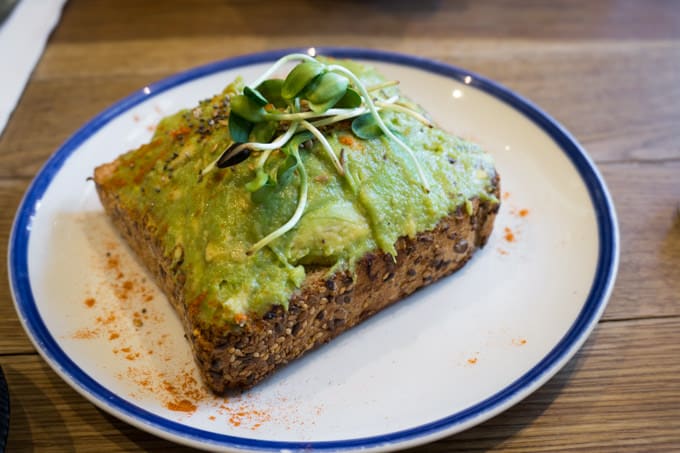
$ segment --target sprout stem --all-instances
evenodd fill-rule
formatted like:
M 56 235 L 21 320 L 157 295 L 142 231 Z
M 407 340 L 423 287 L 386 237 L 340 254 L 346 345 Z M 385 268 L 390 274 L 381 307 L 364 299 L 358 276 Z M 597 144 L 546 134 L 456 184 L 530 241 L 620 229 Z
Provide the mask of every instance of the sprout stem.
M 277 70 L 284 64 L 290 61 L 294 60 L 317 61 L 316 59 L 308 55 L 300 53 L 296 53 L 292 54 L 289 54 L 281 58 L 277 61 L 263 74 L 254 82 L 248 86 L 257 88 L 263 81 Z
M 341 176 L 345 175 L 344 169 L 327 140 L 319 130 L 311 124 L 305 120 L 302 120 L 300 123 L 302 127 L 306 129 L 314 135 L 316 139 L 320 142 L 322 146 L 325 150 L 336 168 L 336 169 Z
M 321 120 L 311 123 L 314 127 L 320 127 L 335 123 L 359 116 L 369 111 L 366 107 L 359 107 L 351 110 L 346 110 L 346 113 L 338 114 L 334 116 L 325 118 Z M 389 105 L 395 102 L 398 98 L 398 96 L 394 96 L 392 97 L 380 102 L 385 105 Z M 377 107 L 376 110 L 380 110 L 384 107 Z M 344 110 L 342 109 L 333 109 L 336 110 Z
M 324 118 L 324 117 L 345 114 L 353 111 L 357 109 L 349 109 L 338 108 L 334 109 L 329 109 L 323 112 L 315 112 L 311 111 L 287 113 L 271 113 L 266 115 L 267 119 L 278 121 L 295 121 L 307 119 Z
M 248 148 L 259 151 L 274 150 L 280 148 L 286 144 L 295 133 L 297 129 L 299 124 L 298 122 L 295 122 L 290 125 L 288 130 L 283 134 L 279 136 L 273 141 L 269 143 L 262 143 L 254 142 L 244 143 L 234 150 L 239 149 Z M 234 151 L 235 153 L 238 151 Z
M 208 173 L 214 169 L 217 163 L 220 159 L 222 154 L 221 154 L 215 159 L 200 172 L 200 176 L 204 176 Z
M 367 112 L 367 110 L 364 106 L 351 110 L 346 113 L 325 118 L 314 122 L 310 124 L 316 127 L 321 127 L 332 124 L 352 118 L 359 116 Z
M 367 87 L 365 91 L 370 92 L 382 89 L 389 87 L 398 85 L 400 82 L 397 80 L 389 80 L 391 81 L 386 81 L 378 84 Z
M 399 104 L 391 103 L 387 103 L 379 101 L 375 103 L 376 106 L 381 107 L 386 110 L 390 110 L 405 113 L 411 116 L 425 125 L 429 127 L 433 126 L 431 122 L 421 114 L 409 108 Z
M 257 164 L 256 164 L 258 169 L 262 168 L 265 164 L 269 157 L 269 155 L 275 150 L 271 149 L 273 150 L 266 150 L 258 157 Z
M 271 113 L 266 115 L 267 119 L 278 121 L 296 121 L 318 117 L 328 116 L 329 114 L 326 112 L 319 113 L 311 111 L 306 111 L 304 112 L 282 113 Z
M 292 152 L 298 163 L 298 167 L 300 174 L 300 183 L 298 203 L 295 211 L 293 215 L 286 223 L 257 242 L 247 251 L 247 255 L 251 255 L 270 243 L 290 230 L 298 223 L 305 209 L 307 201 L 308 187 L 307 174 L 304 166 L 302 163 L 298 150 L 297 149 Z
M 363 84 L 353 73 L 344 67 L 336 65 L 331 65 L 328 69 L 333 71 L 337 71 L 342 73 L 352 80 L 357 87 L 361 91 L 365 101 L 376 122 L 385 135 L 396 142 L 398 144 L 410 155 L 417 169 L 423 189 L 428 193 L 430 192 L 429 186 L 426 178 L 413 150 L 389 130 L 378 113 L 374 104 L 369 94 Z
M 234 155 L 246 148 L 259 151 L 271 151 L 280 148 L 285 145 L 296 132 L 299 124 L 298 122 L 295 122 L 290 125 L 288 130 L 283 134 L 282 134 L 273 141 L 269 143 L 248 142 L 237 146 L 229 154 Z M 218 158 L 213 161 L 201 171 L 201 176 L 203 176 L 215 168 L 216 164 L 222 156 L 221 154 Z M 269 154 L 265 157 L 265 161 Z M 260 161 L 258 161 L 259 166 Z M 262 159 L 261 155 L 260 159 Z

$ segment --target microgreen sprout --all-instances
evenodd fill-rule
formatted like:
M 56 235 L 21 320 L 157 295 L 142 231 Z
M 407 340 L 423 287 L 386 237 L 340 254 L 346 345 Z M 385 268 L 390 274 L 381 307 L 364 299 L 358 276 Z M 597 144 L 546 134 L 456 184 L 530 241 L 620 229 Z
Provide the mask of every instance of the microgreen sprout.
M 304 212 L 307 203 L 308 187 L 308 177 L 300 156 L 299 151 L 300 140 L 294 140 L 285 147 L 289 149 L 288 153 L 294 157 L 297 163 L 297 167 L 300 177 L 300 182 L 298 199 L 298 203 L 294 212 L 290 219 L 283 225 L 260 240 L 247 250 L 246 254 L 251 255 L 267 245 L 274 240 L 283 235 L 294 227 L 298 223 Z
M 413 117 L 419 121 L 423 124 L 429 127 L 433 127 L 433 124 L 428 119 L 418 112 L 411 109 L 401 104 L 397 103 L 393 103 L 381 102 L 379 101 L 375 103 L 376 107 L 380 107 L 386 110 L 391 110 L 400 112 L 405 113 Z
M 250 86 L 258 87 L 261 84 L 284 64 L 290 61 L 300 60 L 305 61 L 311 61 L 316 62 L 316 59 L 306 54 L 298 53 L 295 53 L 286 55 L 278 60 Z
M 376 122 L 384 134 L 401 146 L 409 154 L 415 165 L 419 175 L 424 190 L 429 193 L 429 185 L 420 165 L 412 149 L 389 130 L 378 113 L 372 100 L 368 92 L 361 81 L 350 71 L 343 66 L 335 65 L 330 65 L 329 70 L 337 71 L 348 76 L 349 79 L 353 81 L 363 96 L 368 108 Z
M 371 92 L 394 86 L 399 85 L 400 82 L 397 80 L 389 80 L 378 84 L 367 87 L 366 86 L 366 91 L 370 93 Z
M 427 179 L 413 150 L 386 125 L 380 115 L 379 111 L 393 111 L 408 114 L 431 128 L 431 122 L 417 111 L 417 107 L 400 102 L 398 96 L 389 97 L 384 90 L 398 84 L 398 81 L 387 81 L 366 87 L 354 73 L 343 66 L 324 63 L 306 54 L 297 53 L 287 55 L 278 60 L 255 81 L 244 88 L 243 93 L 232 97 L 230 103 L 229 131 L 232 141 L 224 152 L 200 172 L 201 177 L 214 169 L 237 165 L 252 156 L 256 159 L 254 164 L 255 176 L 246 186 L 256 200 L 270 193 L 273 187 L 287 183 L 291 176 L 277 178 L 277 164 L 267 164 L 275 150 L 281 150 L 289 161 L 285 175 L 296 173 L 299 177 L 298 204 L 292 217 L 283 225 L 254 244 L 248 251 L 249 256 L 295 227 L 305 211 L 308 189 L 308 177 L 300 155 L 300 145 L 310 139 L 317 141 L 339 175 L 345 178 L 352 190 L 356 190 L 356 181 L 347 169 L 348 161 L 343 147 L 337 154 L 321 129 L 343 121 L 351 120 L 351 129 L 357 137 L 368 140 L 384 135 L 406 151 L 415 166 L 423 189 L 429 193 Z M 269 77 L 285 64 L 292 61 L 300 61 L 283 80 Z
M 345 175 L 344 169 L 327 140 L 321 132 L 315 127 L 309 123 L 305 120 L 301 121 L 301 126 L 303 127 L 313 134 L 317 139 L 324 149 L 333 163 L 336 169 L 341 176 Z

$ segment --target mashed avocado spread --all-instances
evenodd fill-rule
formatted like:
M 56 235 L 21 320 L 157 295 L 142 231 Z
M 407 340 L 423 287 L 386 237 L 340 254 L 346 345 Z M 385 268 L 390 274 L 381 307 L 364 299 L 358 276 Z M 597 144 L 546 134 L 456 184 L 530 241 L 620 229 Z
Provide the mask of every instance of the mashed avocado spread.
M 476 145 L 457 138 L 398 109 L 381 109 L 380 116 L 389 129 L 413 151 L 425 181 L 421 179 L 407 150 L 385 134 L 367 140 L 356 136 L 349 119 L 319 127 L 345 172 L 343 176 L 318 139 L 311 137 L 301 143 L 298 162 L 280 149 L 273 150 L 259 169 L 259 160 L 263 152 L 255 150 L 240 163 L 204 172 L 233 142 L 229 125 L 233 100 L 244 92 L 245 84 L 237 79 L 222 92 L 196 106 L 162 119 L 150 142 L 122 156 L 115 176 L 122 205 L 134 209 L 163 240 L 164 252 L 185 275 L 184 300 L 199 312 L 201 321 L 220 324 L 237 324 L 248 316 L 260 316 L 276 303 L 287 307 L 290 296 L 303 283 L 308 266 L 324 266 L 331 272 L 353 268 L 356 261 L 370 251 L 379 249 L 394 255 L 396 239 L 432 229 L 444 217 L 476 197 L 485 200 L 494 199 L 492 183 L 495 173 L 492 159 Z M 300 203 L 303 169 L 307 185 L 305 205 L 301 216 L 292 228 L 253 253 L 253 245 L 291 219 Z M 367 86 L 374 86 L 386 80 L 373 69 L 349 61 L 332 62 L 352 71 Z M 397 88 L 389 85 L 380 91 L 385 98 L 400 95 Z M 282 133 L 291 122 L 283 121 L 257 128 L 269 127 Z M 270 176 L 253 191 L 253 180 L 262 172 Z M 406 98 L 398 97 L 404 105 L 412 105 Z

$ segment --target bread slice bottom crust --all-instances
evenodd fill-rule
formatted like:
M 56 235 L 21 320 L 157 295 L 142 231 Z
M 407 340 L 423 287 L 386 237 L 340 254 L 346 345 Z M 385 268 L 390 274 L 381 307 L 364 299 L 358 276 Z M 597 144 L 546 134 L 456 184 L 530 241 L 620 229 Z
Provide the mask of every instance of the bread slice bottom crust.
M 281 306 L 274 306 L 260 318 L 247 320 L 243 326 L 234 328 L 202 327 L 193 320 L 183 296 L 185 277 L 180 266 L 173 266 L 172 260 L 163 256 L 163 245 L 144 215 L 122 206 L 115 192 L 106 182 L 117 166 L 114 162 L 97 167 L 94 178 L 100 199 L 111 221 L 133 251 L 151 273 L 181 318 L 199 369 L 207 386 L 217 394 L 250 388 L 284 365 L 312 349 L 327 342 L 393 303 L 459 269 L 471 258 L 475 250 L 485 245 L 492 231 L 495 218 L 500 206 L 498 202 L 482 202 L 478 199 L 472 199 L 472 212 L 469 216 L 464 209 L 460 209 L 441 220 L 433 230 L 420 233 L 413 238 L 401 237 L 396 243 L 397 257 L 378 251 L 369 253 L 357 262 L 355 272 L 338 272 L 329 277 L 327 268 L 307 269 L 307 276 L 302 286 L 292 295 L 287 311 Z M 499 199 L 499 179 L 494 178 L 495 194 Z

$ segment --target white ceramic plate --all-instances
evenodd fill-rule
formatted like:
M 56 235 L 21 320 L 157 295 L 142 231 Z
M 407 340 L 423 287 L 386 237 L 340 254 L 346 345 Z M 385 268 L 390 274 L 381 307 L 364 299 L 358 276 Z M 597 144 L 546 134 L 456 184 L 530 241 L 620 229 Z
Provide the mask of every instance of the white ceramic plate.
M 112 106 L 78 131 L 48 161 L 29 189 L 17 214 L 10 241 L 9 260 L 10 280 L 17 310 L 27 332 L 44 358 L 66 382 L 102 409 L 146 431 L 191 446 L 220 450 L 391 450 L 428 442 L 474 426 L 520 401 L 556 373 L 583 343 L 604 310 L 618 267 L 618 234 L 614 208 L 603 181 L 583 149 L 561 126 L 529 102 L 493 82 L 467 71 L 416 57 L 359 49 L 316 49 L 319 53 L 367 61 L 392 78 L 400 80 L 403 92 L 420 102 L 446 130 L 481 143 L 495 157 L 502 179 L 503 202 L 491 240 L 462 271 L 413 295 L 289 366 L 249 392 L 226 399 L 212 397 L 197 382 L 198 377 L 178 319 L 107 222 L 89 177 L 95 167 L 148 140 L 157 119 L 217 92 L 238 74 L 251 81 L 287 50 L 245 56 L 194 69 L 149 86 Z

